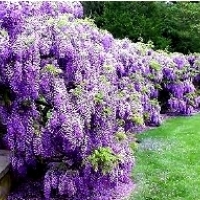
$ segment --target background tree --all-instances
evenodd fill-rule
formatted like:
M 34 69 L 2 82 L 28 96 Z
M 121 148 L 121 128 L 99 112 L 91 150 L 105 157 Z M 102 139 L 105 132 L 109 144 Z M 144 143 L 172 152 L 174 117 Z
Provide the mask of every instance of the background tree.
M 143 42 L 153 41 L 156 49 L 163 49 L 167 48 L 171 51 L 176 51 L 184 53 L 196 52 L 200 51 L 199 35 L 200 15 L 200 4 L 195 2 L 172 2 L 168 3 L 164 2 L 83 2 L 84 9 L 85 11 L 85 15 L 94 19 L 97 26 L 101 28 L 106 29 L 112 33 L 116 38 L 122 38 L 126 37 L 130 39 L 134 42 L 138 41 L 139 38 L 143 38 Z

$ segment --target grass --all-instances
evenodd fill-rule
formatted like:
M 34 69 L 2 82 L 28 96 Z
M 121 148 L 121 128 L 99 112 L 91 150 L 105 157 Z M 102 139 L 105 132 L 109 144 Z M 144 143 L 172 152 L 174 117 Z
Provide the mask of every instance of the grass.
M 130 200 L 196 200 L 200 199 L 200 115 L 196 115 L 191 117 L 178 117 L 169 119 L 161 126 L 155 129 L 147 131 L 137 136 L 137 137 L 141 142 L 135 153 L 136 161 L 136 165 L 133 172 L 133 179 L 136 184 L 136 189 Z

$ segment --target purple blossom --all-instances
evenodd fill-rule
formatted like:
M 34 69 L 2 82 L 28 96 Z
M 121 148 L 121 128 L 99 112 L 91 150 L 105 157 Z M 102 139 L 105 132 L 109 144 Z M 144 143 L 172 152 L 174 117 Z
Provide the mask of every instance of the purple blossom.
M 0 121 L 6 128 L 5 138 L 11 153 L 11 165 L 18 175 L 29 177 L 29 170 L 43 171 L 39 177 L 40 183 L 36 183 L 37 191 L 35 195 L 28 183 L 27 196 L 19 189 L 19 198 L 24 199 L 34 198 L 59 199 L 66 199 L 70 198 L 77 200 L 90 198 L 94 200 L 121 199 L 129 196 L 134 186 L 131 178 L 131 174 L 135 161 L 133 157 L 127 140 L 119 141 L 115 137 L 119 130 L 123 130 L 124 134 L 132 133 L 142 126 L 148 125 L 159 126 L 162 120 L 160 113 L 162 107 L 167 107 L 167 111 L 189 115 L 198 107 L 200 102 L 196 88 L 199 84 L 198 63 L 198 57 L 188 57 L 181 54 L 168 54 L 157 52 L 140 43 L 132 43 L 128 39 L 117 40 L 109 33 L 94 27 L 90 21 L 82 19 L 83 9 L 79 2 L 41 2 L 37 3 L 25 2 L 15 3 L 1 2 L 0 7 L 1 26 L 0 47 Z M 103 175 L 103 165 L 99 162 L 96 168 L 86 159 L 98 148 L 109 148 L 113 150 L 113 154 L 120 155 L 120 160 L 115 165 L 111 162 L 110 171 Z M 17 195 L 11 194 L 10 199 L 16 199 Z M 149 65 L 154 61 L 154 68 Z

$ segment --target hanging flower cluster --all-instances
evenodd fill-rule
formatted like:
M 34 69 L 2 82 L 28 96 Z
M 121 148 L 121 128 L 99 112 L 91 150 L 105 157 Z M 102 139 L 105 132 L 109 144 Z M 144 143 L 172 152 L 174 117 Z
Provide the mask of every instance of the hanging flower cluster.
M 2 89 L 1 98 L 1 107 L 2 111 L 1 122 L 7 128 L 6 137 L 8 146 L 11 152 L 11 162 L 13 169 L 19 176 L 24 177 L 28 176 L 30 170 L 37 169 L 39 164 L 44 167 L 43 188 L 43 196 L 47 199 L 60 196 L 66 199 L 110 199 L 115 198 L 119 199 L 130 194 L 133 187 L 130 175 L 134 160 L 126 138 L 119 141 L 116 136 L 119 130 L 125 132 L 122 126 L 117 124 L 118 96 L 117 74 L 115 68 L 117 62 L 113 55 L 107 52 L 103 45 L 108 45 L 104 34 L 100 33 L 96 27 L 88 20 L 78 19 L 82 14 L 82 8 L 79 3 L 65 3 L 43 2 L 38 4 L 32 3 L 0 3 L 1 8 L 6 13 L 2 16 L 1 33 L 1 65 L 0 72 L 1 76 L 0 83 Z M 9 199 L 20 198 L 19 195 L 27 195 L 19 193 L 11 195 Z
M 8 147 L 11 152 L 11 164 L 16 173 L 22 177 L 28 177 L 30 170 L 40 170 L 42 165 L 43 194 L 42 199 L 60 198 L 78 200 L 82 199 L 101 200 L 121 199 L 127 196 L 132 192 L 134 185 L 131 179 L 131 173 L 134 163 L 134 159 L 128 143 L 127 135 L 136 131 L 148 125 L 157 126 L 162 122 L 161 112 L 174 112 L 184 114 L 191 114 L 193 110 L 199 107 L 200 101 L 198 94 L 199 80 L 199 55 L 168 54 L 163 52 L 155 52 L 149 47 L 141 43 L 133 44 L 128 39 L 116 40 L 107 31 L 99 30 L 90 19 L 82 19 L 83 9 L 79 2 L 22 2 L 16 3 L 0 2 L 0 9 L 0 122 Z M 26 194 L 20 191 L 11 195 L 8 199 L 28 199 L 34 194 L 28 188 Z M 41 183 L 37 183 L 35 187 L 41 189 Z M 41 195 L 35 192 L 35 196 Z

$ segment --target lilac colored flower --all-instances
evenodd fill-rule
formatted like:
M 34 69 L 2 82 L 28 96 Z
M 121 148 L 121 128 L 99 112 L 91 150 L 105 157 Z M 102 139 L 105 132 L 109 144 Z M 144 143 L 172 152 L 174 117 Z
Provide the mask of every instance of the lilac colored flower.
M 162 121 L 160 112 L 165 106 L 167 111 L 179 114 L 192 114 L 194 109 L 199 108 L 200 102 L 197 90 L 199 83 L 199 57 L 194 55 L 186 56 L 175 53 L 170 54 L 153 51 L 149 46 L 142 43 L 132 43 L 129 39 L 117 40 L 108 32 L 99 30 L 90 20 L 80 19 L 83 15 L 83 8 L 79 2 L 22 2 L 16 3 L 0 2 L 0 28 L 0 123 L 6 127 L 5 136 L 7 144 L 11 152 L 11 164 L 17 175 L 24 176 L 29 180 L 30 173 L 33 169 L 39 173 L 36 185 L 37 191 L 34 195 L 29 183 L 26 196 L 20 189 L 18 194 L 11 194 L 10 199 L 20 198 L 25 199 L 37 198 L 42 199 L 72 199 L 77 200 L 89 198 L 93 200 L 120 199 L 128 197 L 134 185 L 131 179 L 131 174 L 135 161 L 133 157 L 127 139 L 121 140 L 117 139 L 118 132 L 122 131 L 124 135 L 132 133 L 145 125 L 159 126 Z M 91 163 L 89 157 L 102 148 L 111 149 L 114 156 L 121 158 L 117 162 L 100 163 Z M 109 163 L 108 170 L 105 174 L 104 167 Z

